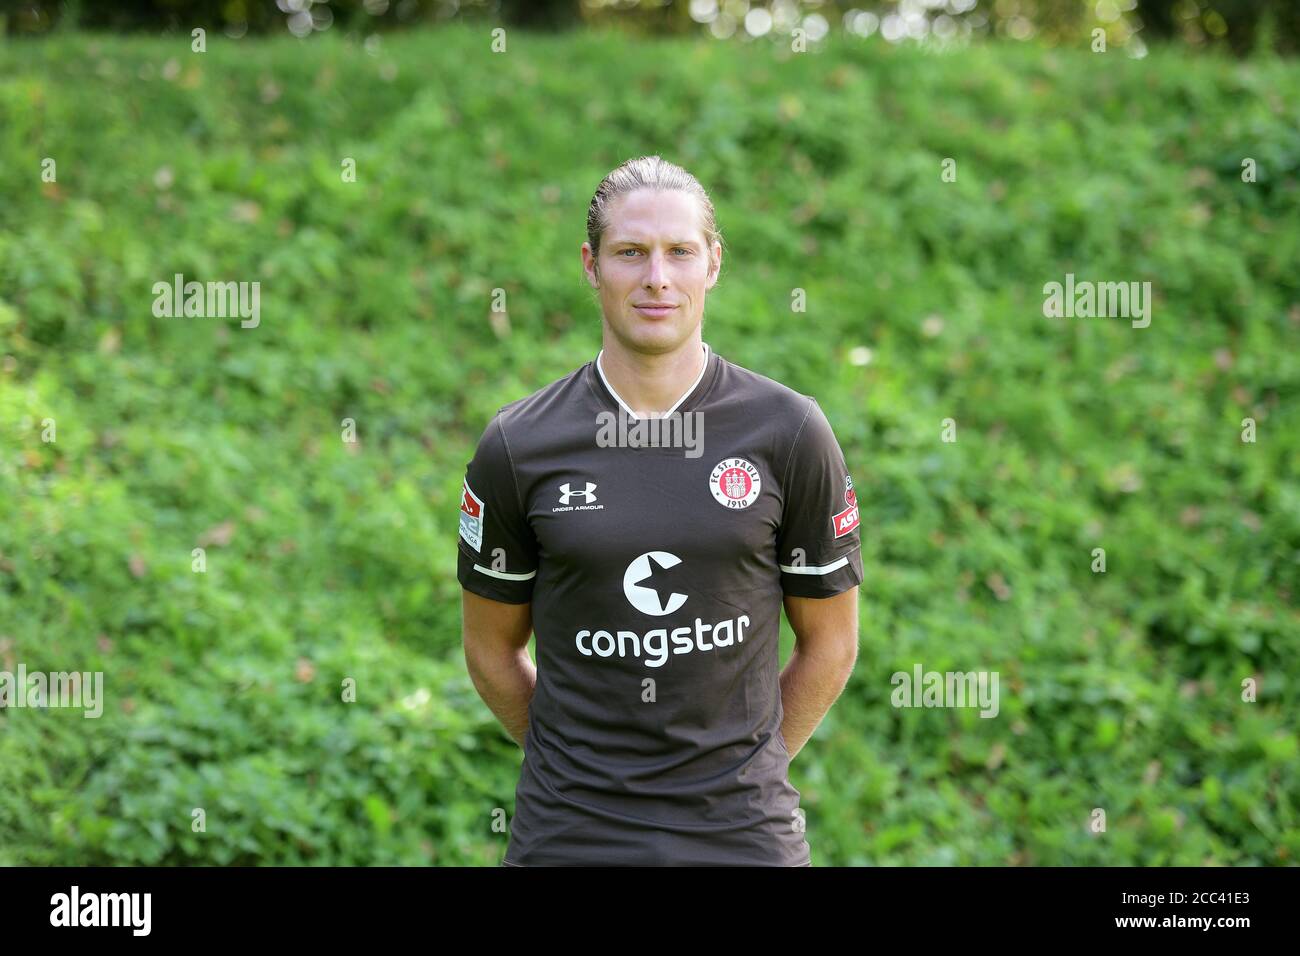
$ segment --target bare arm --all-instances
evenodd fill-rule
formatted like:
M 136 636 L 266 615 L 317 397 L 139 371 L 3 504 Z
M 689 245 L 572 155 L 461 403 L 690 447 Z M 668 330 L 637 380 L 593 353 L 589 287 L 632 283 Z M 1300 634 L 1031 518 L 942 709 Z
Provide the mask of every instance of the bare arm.
M 528 713 L 536 681 L 536 669 L 526 649 L 532 631 L 531 604 L 509 604 L 488 599 L 462 588 L 463 642 L 468 671 L 479 694 L 515 741 L 523 748 L 528 722 Z
M 842 691 L 855 664 L 858 646 L 858 586 L 825 599 L 788 596 L 784 598 L 785 611 L 797 638 L 790 660 L 780 677 L 784 716 L 782 731 L 791 759 L 802 748 Z

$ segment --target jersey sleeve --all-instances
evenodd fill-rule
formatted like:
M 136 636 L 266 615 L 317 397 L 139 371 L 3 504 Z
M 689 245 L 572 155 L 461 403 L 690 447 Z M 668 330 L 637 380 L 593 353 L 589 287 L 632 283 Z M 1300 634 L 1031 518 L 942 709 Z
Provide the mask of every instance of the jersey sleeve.
M 783 593 L 795 597 L 829 598 L 862 583 L 863 575 L 856 494 L 840 447 L 820 406 L 812 398 L 787 464 L 783 484 L 783 508 L 777 543 Z
M 459 515 L 458 578 L 464 588 L 486 598 L 510 604 L 521 604 L 530 602 L 536 577 L 538 549 L 517 482 L 499 412 L 487 427 L 467 468 L 462 490 Z

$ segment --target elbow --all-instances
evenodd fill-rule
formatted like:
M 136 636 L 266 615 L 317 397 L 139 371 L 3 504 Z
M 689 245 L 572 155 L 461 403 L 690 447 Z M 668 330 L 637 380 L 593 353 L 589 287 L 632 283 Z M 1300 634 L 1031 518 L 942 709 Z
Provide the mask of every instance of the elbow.
M 855 668 L 858 654 L 858 643 L 855 635 L 854 640 L 847 646 L 842 656 L 842 661 L 841 666 L 844 679 L 847 680 Z

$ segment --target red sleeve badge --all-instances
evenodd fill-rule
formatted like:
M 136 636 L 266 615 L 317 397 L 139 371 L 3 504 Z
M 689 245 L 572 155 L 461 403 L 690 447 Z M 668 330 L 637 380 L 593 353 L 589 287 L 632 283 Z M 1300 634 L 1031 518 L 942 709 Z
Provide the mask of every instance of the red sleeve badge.
M 835 539 L 853 531 L 859 524 L 859 511 L 851 476 L 846 475 L 844 499 L 848 507 L 844 510 L 832 516 L 832 521 Z

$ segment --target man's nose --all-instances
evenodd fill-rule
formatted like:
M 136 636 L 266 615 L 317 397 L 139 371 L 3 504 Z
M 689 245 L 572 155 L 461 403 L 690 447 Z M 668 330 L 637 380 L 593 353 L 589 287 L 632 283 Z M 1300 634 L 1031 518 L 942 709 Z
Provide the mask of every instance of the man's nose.
M 652 253 L 647 260 L 647 269 L 645 281 L 648 286 L 661 287 L 664 283 L 665 266 L 662 254 L 656 253 Z

